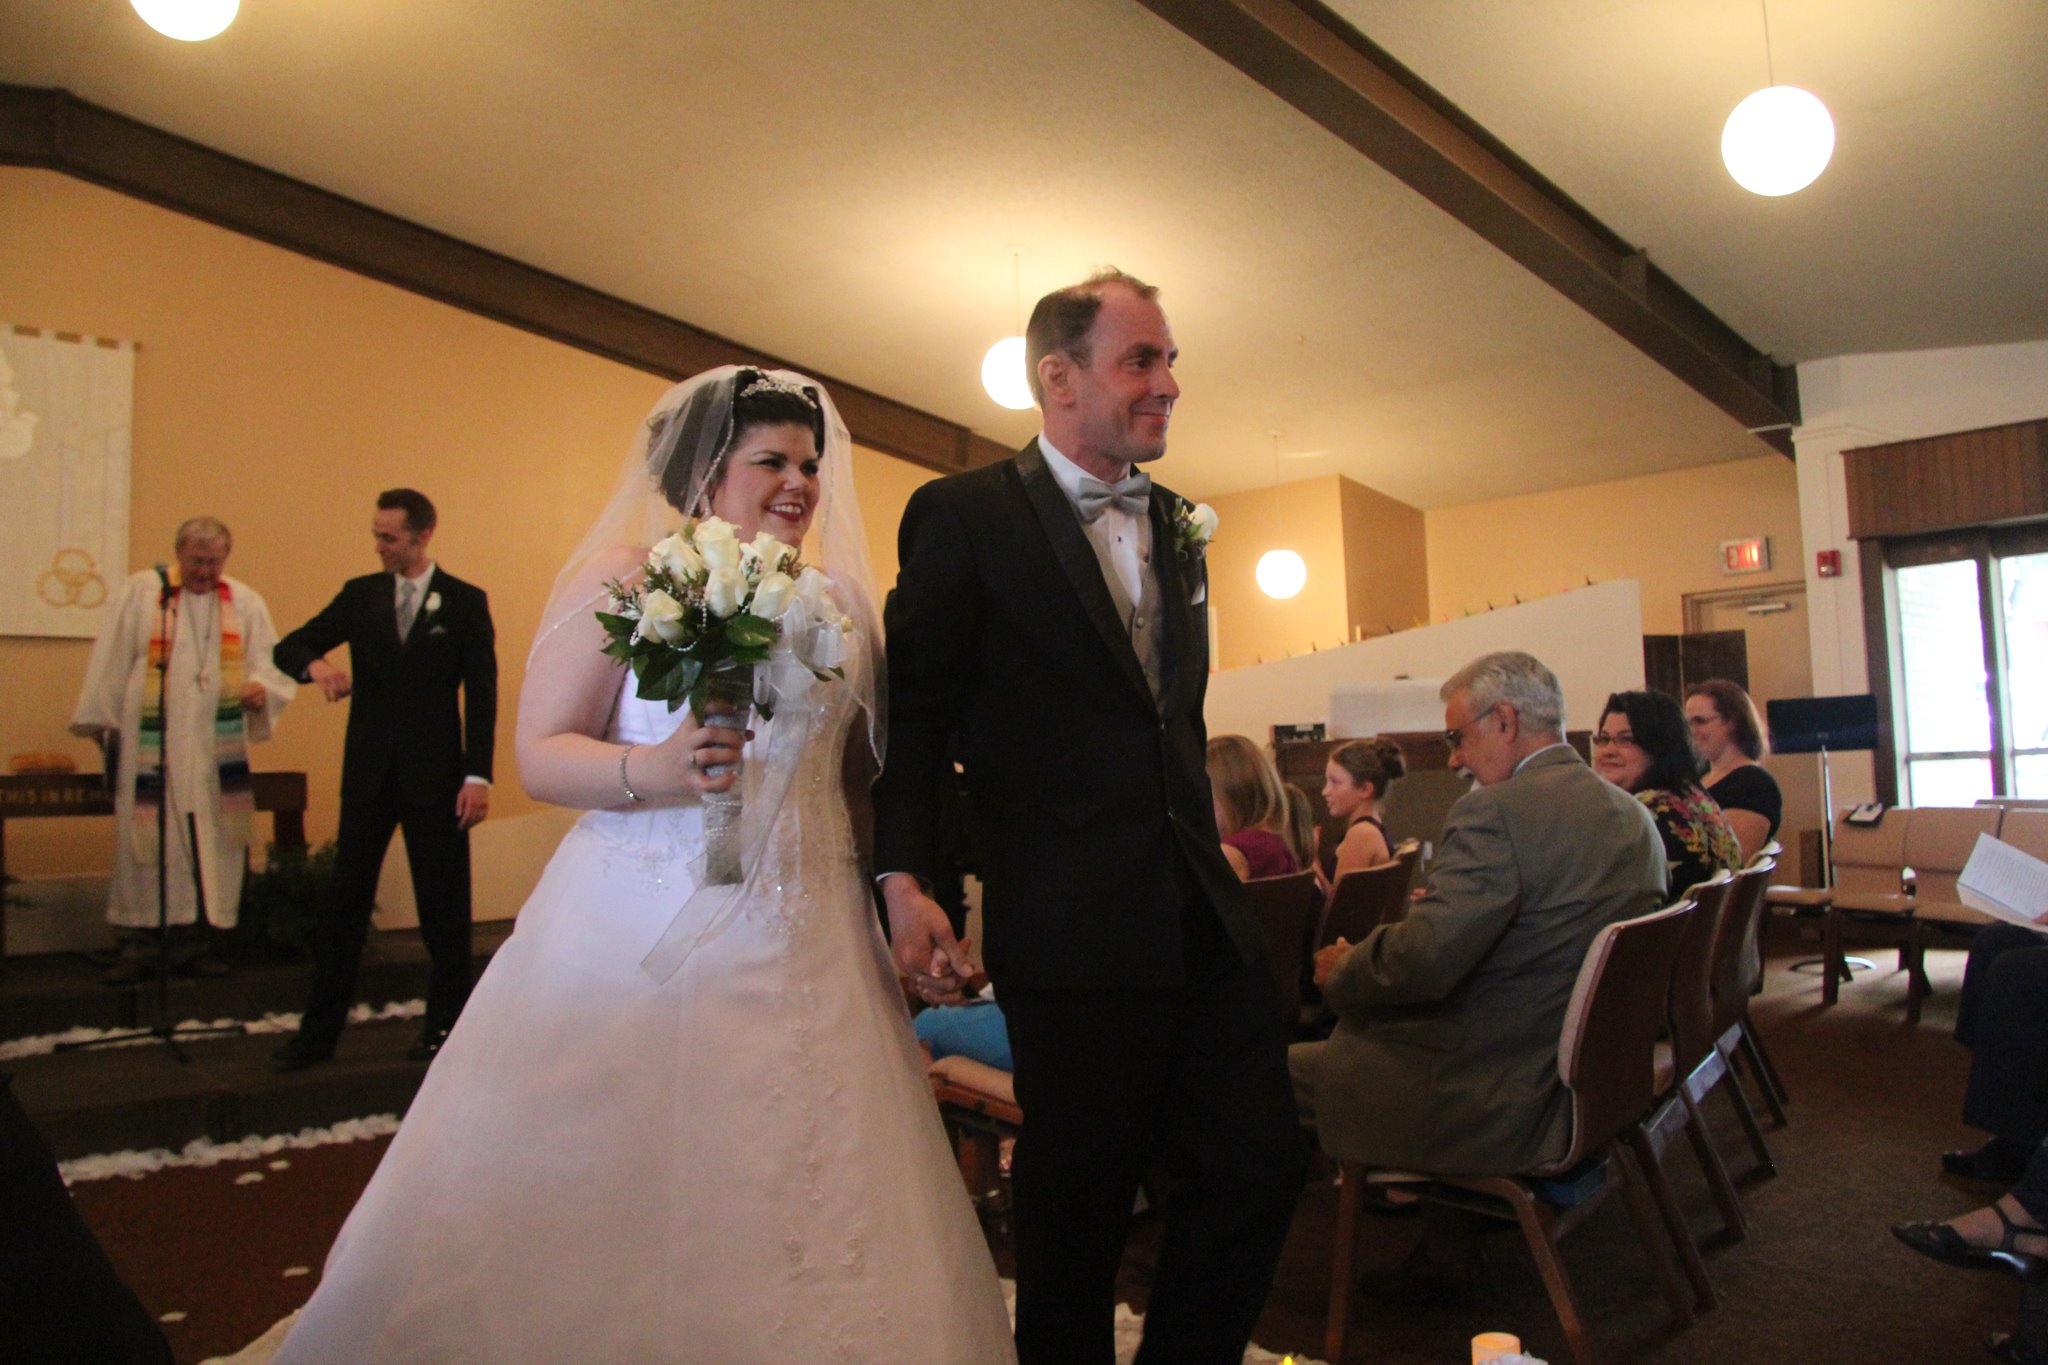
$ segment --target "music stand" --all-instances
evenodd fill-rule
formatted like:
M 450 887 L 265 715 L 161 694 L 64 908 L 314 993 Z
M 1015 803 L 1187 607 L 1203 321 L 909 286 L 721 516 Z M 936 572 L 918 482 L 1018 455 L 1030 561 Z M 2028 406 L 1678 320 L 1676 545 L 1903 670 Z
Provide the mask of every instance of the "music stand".
M 1823 888 L 1833 889 L 1832 824 L 1835 815 L 1828 755 L 1832 752 L 1875 750 L 1878 737 L 1878 713 L 1874 694 L 1772 700 L 1766 703 L 1766 716 L 1773 753 L 1815 753 L 1819 767 L 1822 795 L 1821 843 Z M 1844 959 L 1850 969 L 1875 967 L 1868 958 L 1850 957 Z M 1794 969 L 1803 969 L 1822 960 L 1810 958 L 1793 964 Z

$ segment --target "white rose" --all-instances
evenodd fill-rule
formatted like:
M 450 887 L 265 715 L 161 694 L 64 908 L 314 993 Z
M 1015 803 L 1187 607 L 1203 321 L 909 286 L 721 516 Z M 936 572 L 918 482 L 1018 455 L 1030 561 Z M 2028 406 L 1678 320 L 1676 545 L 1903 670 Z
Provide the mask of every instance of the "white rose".
M 1191 526 L 1197 539 L 1204 544 L 1213 537 L 1218 524 L 1218 515 L 1212 507 L 1205 503 L 1199 503 L 1194 506 L 1191 516 Z
M 765 572 L 780 571 L 796 554 L 795 548 L 781 541 L 766 530 L 757 534 L 746 550 L 748 557 L 759 562 Z
M 782 616 L 793 600 L 796 582 L 780 571 L 770 571 L 764 575 L 757 586 L 749 609 L 753 615 L 769 620 L 774 620 Z
M 704 572 L 705 566 L 703 558 L 680 533 L 675 533 L 656 543 L 650 550 L 650 565 L 658 565 L 679 581 L 692 578 Z
M 737 567 L 711 567 L 705 587 L 705 604 L 713 614 L 721 619 L 729 618 L 737 612 L 747 592 L 746 580 Z M 737 553 L 737 542 L 729 539 L 726 543 Z
M 697 526 L 693 539 L 697 550 L 709 570 L 737 570 L 741 562 L 741 548 L 733 527 L 719 518 L 707 518 Z
M 640 604 L 640 619 L 635 631 L 636 637 L 641 639 L 654 638 L 666 643 L 675 643 L 683 635 L 684 611 L 682 605 L 666 592 L 656 589 L 645 593 Z
M 441 596 L 437 590 L 429 593 L 424 602 L 424 612 L 429 615 L 439 611 L 441 604 Z

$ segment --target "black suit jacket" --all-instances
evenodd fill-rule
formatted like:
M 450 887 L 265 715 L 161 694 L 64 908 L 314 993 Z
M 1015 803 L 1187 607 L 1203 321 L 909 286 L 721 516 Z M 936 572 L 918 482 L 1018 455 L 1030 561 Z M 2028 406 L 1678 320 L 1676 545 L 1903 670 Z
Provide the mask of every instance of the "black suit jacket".
M 958 744 L 984 890 L 985 957 L 996 983 L 1040 989 L 1174 986 L 1183 979 L 1182 908 L 1206 902 L 1246 962 L 1263 952 L 1238 881 L 1221 854 L 1205 767 L 1206 628 L 1190 599 L 1200 567 L 1179 562 L 1169 517 L 1177 496 L 1155 484 L 1151 508 L 1154 571 L 1166 616 L 1164 687 L 1156 703 L 1081 524 L 1034 441 L 1010 461 L 926 484 L 908 502 L 899 536 L 900 576 L 887 611 L 890 727 L 886 766 L 876 786 L 876 870 L 912 872 L 930 881 L 940 867 L 946 770 Z
M 439 595 L 439 607 L 429 613 L 423 605 L 405 642 L 398 638 L 393 575 L 380 572 L 350 580 L 321 613 L 276 643 L 272 658 L 280 669 L 302 680 L 309 664 L 345 642 L 350 647 L 352 687 L 342 778 L 342 800 L 373 798 L 394 775 L 403 799 L 424 804 L 450 800 L 467 776 L 492 778 L 496 711 L 494 631 L 485 591 L 458 579 L 437 565 L 428 583 L 428 598 Z

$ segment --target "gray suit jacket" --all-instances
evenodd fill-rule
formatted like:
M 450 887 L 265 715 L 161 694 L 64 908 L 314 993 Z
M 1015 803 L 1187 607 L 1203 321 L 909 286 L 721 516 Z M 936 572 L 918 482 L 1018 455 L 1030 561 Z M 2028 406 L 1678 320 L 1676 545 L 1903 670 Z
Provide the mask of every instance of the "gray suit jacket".
M 1317 1129 L 1324 1148 L 1334 1156 L 1376 1165 L 1470 1174 L 1513 1173 L 1556 1159 L 1570 1147 L 1570 1106 L 1556 1068 L 1559 1031 L 1584 955 L 1600 927 L 1657 909 L 1665 893 L 1665 854 L 1653 820 L 1637 798 L 1597 777 L 1570 749 L 1561 746 L 1534 755 L 1510 780 L 1466 793 L 1450 811 L 1427 893 L 1400 922 L 1378 928 L 1342 960 L 1322 990 L 1340 1022 L 1313 1062 Z

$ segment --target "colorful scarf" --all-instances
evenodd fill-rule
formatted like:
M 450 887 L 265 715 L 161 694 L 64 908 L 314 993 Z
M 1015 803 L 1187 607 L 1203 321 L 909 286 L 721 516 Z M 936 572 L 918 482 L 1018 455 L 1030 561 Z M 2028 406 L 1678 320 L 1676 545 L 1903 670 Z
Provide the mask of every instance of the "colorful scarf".
M 218 611 L 218 698 L 213 720 L 219 789 L 219 819 L 224 831 L 240 836 L 233 842 L 245 844 L 254 813 L 253 788 L 247 760 L 245 716 L 239 698 L 245 680 L 241 620 L 225 578 L 215 588 Z M 152 865 L 157 855 L 158 817 L 164 798 L 164 756 L 165 720 L 159 688 L 146 680 L 137 732 L 132 829 L 138 856 Z M 149 669 L 161 678 L 178 628 L 183 591 L 174 591 L 170 612 L 157 614 L 149 646 Z M 170 637 L 164 636 L 167 615 Z

